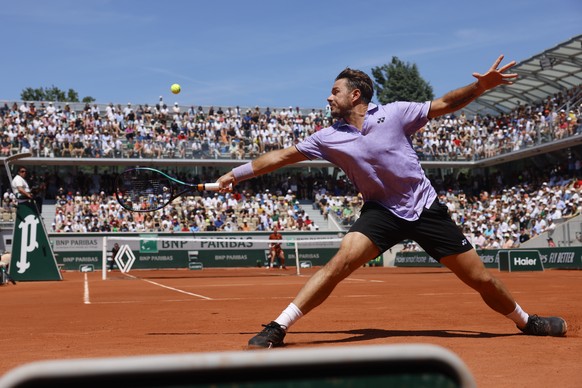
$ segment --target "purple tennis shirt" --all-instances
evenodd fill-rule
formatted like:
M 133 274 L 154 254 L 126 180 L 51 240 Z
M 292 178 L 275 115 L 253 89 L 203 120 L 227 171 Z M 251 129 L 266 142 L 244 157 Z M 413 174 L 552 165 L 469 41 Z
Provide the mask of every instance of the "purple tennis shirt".
M 340 167 L 355 185 L 365 201 L 378 203 L 402 219 L 413 221 L 418 219 L 424 208 L 428 208 L 438 196 L 420 165 L 417 155 L 412 146 L 410 137 L 427 123 L 430 102 L 421 103 L 411 102 L 396 102 L 380 106 L 369 104 L 362 131 L 340 120 L 333 125 L 315 133 L 296 145 L 297 149 L 309 159 L 324 159 Z

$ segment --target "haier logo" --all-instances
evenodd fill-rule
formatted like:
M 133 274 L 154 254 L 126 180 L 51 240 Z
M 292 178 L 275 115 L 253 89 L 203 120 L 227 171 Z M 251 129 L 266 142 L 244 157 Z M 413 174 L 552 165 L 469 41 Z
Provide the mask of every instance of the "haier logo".
M 535 266 L 537 262 L 537 259 L 523 258 L 516 257 L 515 259 L 514 257 L 514 266 Z
M 540 252 L 536 250 L 500 250 L 497 254 L 500 271 L 542 271 L 544 270 Z

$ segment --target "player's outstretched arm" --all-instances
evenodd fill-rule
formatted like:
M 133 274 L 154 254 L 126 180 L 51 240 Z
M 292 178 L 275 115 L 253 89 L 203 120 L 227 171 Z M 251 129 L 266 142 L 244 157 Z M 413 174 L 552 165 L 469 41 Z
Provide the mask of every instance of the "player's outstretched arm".
M 485 74 L 475 73 L 471 74 L 478 80 L 476 82 L 452 91 L 439 98 L 432 101 L 428 116 L 430 119 L 457 111 L 470 103 L 486 91 L 494 88 L 503 84 L 511 85 L 518 75 L 515 73 L 506 73 L 506 71 L 515 66 L 516 62 L 512 61 L 498 69 L 504 57 L 501 54 Z
M 253 161 L 234 169 L 220 177 L 217 181 L 223 190 L 228 190 L 232 186 L 244 180 L 271 172 L 284 166 L 299 162 L 307 159 L 307 157 L 298 151 L 295 145 L 284 149 L 272 151 L 262 155 Z

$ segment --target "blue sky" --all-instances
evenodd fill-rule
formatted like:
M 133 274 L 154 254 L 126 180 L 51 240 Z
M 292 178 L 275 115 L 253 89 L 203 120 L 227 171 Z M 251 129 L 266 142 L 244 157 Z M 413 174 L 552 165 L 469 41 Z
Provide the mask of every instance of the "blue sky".
M 421 76 L 431 84 L 437 96 L 473 81 L 472 72 L 485 72 L 499 54 L 521 61 L 582 33 L 582 3 L 578 0 L 525 0 L 474 2 L 465 0 L 439 1 L 317 1 L 240 1 L 60 0 L 42 1 L 20 0 L 4 2 L 0 8 L 0 32 L 4 42 L 0 64 L 0 100 L 19 100 L 22 89 L 55 86 L 63 90 L 75 89 L 81 97 L 92 96 L 100 103 L 155 103 L 161 95 L 166 102 L 190 105 L 285 107 L 290 105 L 311 108 L 323 107 L 334 78 L 346 66 L 363 70 L 370 74 L 370 69 L 390 62 L 393 56 L 418 66 Z M 174 97 L 169 90 L 171 83 L 181 83 L 182 93 Z

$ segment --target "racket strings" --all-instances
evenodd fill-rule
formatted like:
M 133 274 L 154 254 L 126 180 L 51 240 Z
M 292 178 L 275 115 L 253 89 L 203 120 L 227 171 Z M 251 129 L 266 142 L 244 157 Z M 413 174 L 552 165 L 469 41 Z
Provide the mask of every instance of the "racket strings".
M 136 211 L 146 211 L 159 209 L 167 204 L 172 198 L 175 191 L 175 187 L 169 179 L 160 178 L 159 176 L 153 176 L 147 173 L 141 172 L 138 174 L 133 173 L 120 176 L 120 184 L 121 192 L 118 196 L 119 202 L 124 208 Z

